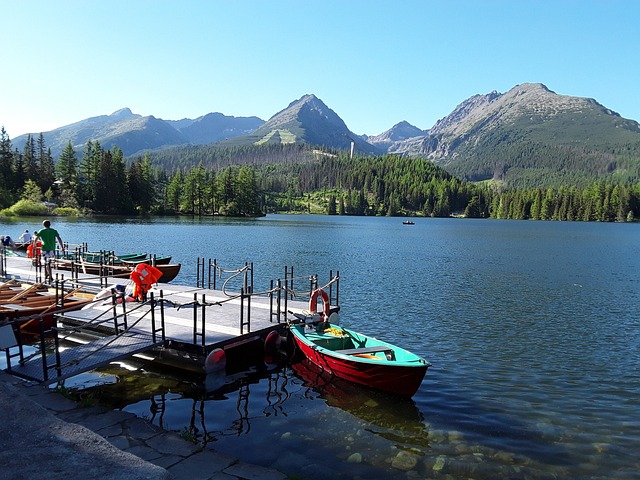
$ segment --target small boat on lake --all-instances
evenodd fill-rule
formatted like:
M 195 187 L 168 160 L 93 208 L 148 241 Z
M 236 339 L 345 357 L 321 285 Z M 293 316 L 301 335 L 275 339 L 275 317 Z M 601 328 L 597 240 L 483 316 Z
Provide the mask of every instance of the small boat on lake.
M 15 248 L 12 249 L 16 251 L 26 252 L 29 245 L 31 245 L 32 242 L 28 241 L 30 242 L 15 242 Z
M 109 251 L 103 251 L 99 252 L 85 252 L 81 253 L 82 259 L 84 261 L 92 263 L 101 263 L 118 264 L 124 261 L 136 261 L 140 260 L 144 261 L 147 257 L 147 253 L 138 253 L 117 255 L 113 252 Z
M 120 264 L 129 265 L 136 265 L 139 263 L 146 263 L 150 265 L 166 265 L 171 263 L 172 257 L 170 256 L 164 256 L 160 257 L 154 256 L 150 256 L 152 257 L 141 259 L 121 259 Z
M 84 252 L 79 255 L 73 252 L 69 252 L 61 258 L 68 260 L 74 260 L 78 263 L 87 263 L 109 265 L 119 265 L 134 266 L 140 263 L 147 263 L 152 265 L 167 264 L 171 263 L 172 256 L 159 256 L 153 255 L 149 256 L 145 253 L 129 254 L 117 255 L 113 252 Z
M 402 397 L 412 397 L 420 386 L 430 364 L 427 360 L 411 352 L 391 344 L 337 325 L 337 312 L 331 310 L 327 293 L 318 288 L 311 296 L 309 314 L 294 314 L 296 320 L 289 323 L 289 329 L 297 347 L 307 359 L 318 367 L 342 379 Z M 317 312 L 317 301 L 319 297 L 323 299 L 324 307 L 322 312 Z
M 84 261 L 78 262 L 70 260 L 60 259 L 56 259 L 53 265 L 55 269 L 64 270 L 77 270 L 78 272 L 93 275 L 99 275 L 117 278 L 129 278 L 132 272 L 137 265 L 148 262 L 123 263 L 119 265 L 94 263 Z M 181 268 L 181 264 L 174 264 L 168 263 L 166 264 L 156 264 L 156 268 L 162 272 L 162 275 L 158 281 L 160 283 L 168 283 L 174 279 L 179 273 Z
M 415 222 L 410 220 L 407 220 L 402 222 L 404 223 L 402 224 L 407 225 L 415 225 Z

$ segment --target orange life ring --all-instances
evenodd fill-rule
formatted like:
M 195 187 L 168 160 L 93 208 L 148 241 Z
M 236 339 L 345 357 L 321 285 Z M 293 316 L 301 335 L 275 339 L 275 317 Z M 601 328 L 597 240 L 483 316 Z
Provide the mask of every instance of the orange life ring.
M 319 297 L 322 299 L 323 305 L 323 314 L 325 318 L 328 318 L 330 314 L 330 309 L 329 296 L 324 290 L 319 288 L 312 292 L 309 303 L 309 310 L 312 315 L 318 313 L 317 301 Z

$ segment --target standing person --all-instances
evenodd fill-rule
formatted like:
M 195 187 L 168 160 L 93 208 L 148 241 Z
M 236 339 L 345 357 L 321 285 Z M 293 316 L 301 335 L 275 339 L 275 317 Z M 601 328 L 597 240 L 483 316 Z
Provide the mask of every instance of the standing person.
M 45 264 L 45 278 L 51 282 L 52 278 L 51 268 L 49 260 L 55 258 L 56 239 L 58 240 L 63 254 L 64 254 L 64 245 L 58 231 L 50 227 L 51 223 L 48 219 L 42 222 L 44 228 L 34 233 L 33 239 L 34 245 L 39 238 L 42 242 L 42 257 Z

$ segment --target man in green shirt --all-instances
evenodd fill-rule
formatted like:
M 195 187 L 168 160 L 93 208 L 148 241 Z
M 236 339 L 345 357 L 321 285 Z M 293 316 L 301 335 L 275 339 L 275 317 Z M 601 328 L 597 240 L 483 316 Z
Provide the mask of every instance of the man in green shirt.
M 55 258 L 56 239 L 58 240 L 63 254 L 64 254 L 64 244 L 57 230 L 50 227 L 51 223 L 48 219 L 42 222 L 44 228 L 34 234 L 33 241 L 35 245 L 39 239 L 42 243 L 42 257 L 45 264 L 45 275 L 46 279 L 51 281 L 52 279 L 51 269 L 49 260 Z

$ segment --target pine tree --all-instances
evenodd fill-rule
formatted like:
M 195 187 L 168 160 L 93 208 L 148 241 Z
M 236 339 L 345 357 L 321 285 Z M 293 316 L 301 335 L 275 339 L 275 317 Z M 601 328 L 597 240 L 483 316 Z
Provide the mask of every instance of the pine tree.
M 29 134 L 25 143 L 22 156 L 25 180 L 32 180 L 37 182 L 39 174 L 38 171 L 38 167 L 36 155 L 36 151 L 35 142 L 31 135 Z
M 5 208 L 11 205 L 15 197 L 16 185 L 16 178 L 14 172 L 14 155 L 12 151 L 12 146 L 11 141 L 3 126 L 0 131 L 0 209 Z
M 60 156 L 56 168 L 59 179 L 60 200 L 63 206 L 73 207 L 77 207 L 81 199 L 76 196 L 79 190 L 78 185 L 78 163 L 74 149 L 69 141 Z
M 46 192 L 53 187 L 55 180 L 55 164 L 51 154 L 51 150 L 46 147 L 43 133 L 40 133 L 38 137 L 36 149 L 36 162 L 38 169 L 38 175 L 36 180 L 43 192 Z

